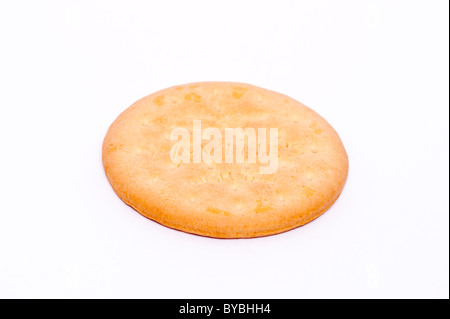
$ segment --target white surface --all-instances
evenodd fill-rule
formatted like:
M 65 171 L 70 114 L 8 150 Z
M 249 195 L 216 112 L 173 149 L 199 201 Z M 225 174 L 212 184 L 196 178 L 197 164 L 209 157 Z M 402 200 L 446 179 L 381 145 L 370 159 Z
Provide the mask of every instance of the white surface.
M 449 298 L 449 198 L 448 1 L 278 1 L 0 1 L 0 139 L 2 148 L 0 160 L 0 298 L 32 297 L 85 298 Z M 316 110 L 337 129 L 350 157 L 350 175 L 341 197 L 325 215 L 304 227 L 280 235 L 250 240 L 221 240 L 199 237 L 168 229 L 137 214 L 116 196 L 105 178 L 101 162 L 101 142 L 110 123 L 136 99 L 175 84 L 210 80 L 246 82 L 287 94 Z

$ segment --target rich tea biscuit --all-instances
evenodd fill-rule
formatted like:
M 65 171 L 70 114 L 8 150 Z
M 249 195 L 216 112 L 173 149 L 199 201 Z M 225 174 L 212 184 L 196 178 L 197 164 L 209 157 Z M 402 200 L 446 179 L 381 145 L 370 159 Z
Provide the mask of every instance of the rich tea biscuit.
M 109 128 L 103 143 L 103 162 L 106 175 L 115 192 L 126 203 L 143 215 L 163 225 L 190 233 L 219 238 L 248 238 L 280 233 L 305 224 L 322 214 L 336 201 L 344 186 L 348 172 L 348 157 L 339 136 L 329 124 L 314 111 L 288 96 L 247 84 L 222 82 L 206 82 L 175 86 L 152 94 L 136 102 L 122 113 Z M 184 133 L 189 143 L 185 148 L 179 147 Z M 225 131 L 239 133 L 227 140 Z M 267 158 L 273 145 L 273 163 Z M 217 142 L 211 147 L 213 139 Z

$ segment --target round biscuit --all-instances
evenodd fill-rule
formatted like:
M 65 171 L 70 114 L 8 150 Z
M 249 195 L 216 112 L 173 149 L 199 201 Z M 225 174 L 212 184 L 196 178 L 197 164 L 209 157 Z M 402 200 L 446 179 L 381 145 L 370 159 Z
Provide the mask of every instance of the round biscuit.
M 114 190 L 121 199 L 141 214 L 165 226 L 198 235 L 221 238 L 248 238 L 276 234 L 304 225 L 324 213 L 338 198 L 344 186 L 348 172 L 348 157 L 338 134 L 321 116 L 296 100 L 282 94 L 247 84 L 224 82 L 202 82 L 171 87 L 152 94 L 136 102 L 123 112 L 110 126 L 103 143 L 102 158 L 106 175 Z M 258 142 L 265 128 L 266 136 L 265 155 L 260 142 L 256 147 L 256 162 L 251 160 L 250 149 L 252 138 L 244 138 L 244 162 L 238 162 L 236 151 L 237 139 L 233 139 L 233 149 L 226 149 L 225 131 L 239 128 L 253 130 Z M 194 129 L 195 124 L 201 123 L 202 134 L 209 128 L 215 128 L 222 134 L 220 146 L 222 154 L 208 162 L 206 155 L 193 155 L 198 150 L 206 151 L 209 139 L 199 141 Z M 190 134 L 190 153 L 183 159 L 190 162 L 175 161 L 174 145 L 180 141 L 173 138 L 177 128 Z M 270 139 L 277 144 L 277 156 L 270 160 Z M 227 151 L 234 161 L 226 162 L 225 158 Z M 277 130 L 278 138 L 272 133 L 271 128 Z

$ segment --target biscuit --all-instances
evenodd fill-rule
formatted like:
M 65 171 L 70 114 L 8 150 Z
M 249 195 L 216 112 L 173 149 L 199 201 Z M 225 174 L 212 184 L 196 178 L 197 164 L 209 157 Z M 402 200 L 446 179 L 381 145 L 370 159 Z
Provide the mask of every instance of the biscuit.
M 269 90 L 242 83 L 218 82 L 201 82 L 171 87 L 152 94 L 137 101 L 122 113 L 111 125 L 103 142 L 102 159 L 106 175 L 115 192 L 127 204 L 146 217 L 168 227 L 190 233 L 217 238 L 248 238 L 277 234 L 308 223 L 326 211 L 340 195 L 348 175 L 348 156 L 337 133 L 324 119 L 308 107 L 289 97 Z M 237 133 L 227 140 L 227 131 Z M 182 148 L 174 146 L 188 141 Z

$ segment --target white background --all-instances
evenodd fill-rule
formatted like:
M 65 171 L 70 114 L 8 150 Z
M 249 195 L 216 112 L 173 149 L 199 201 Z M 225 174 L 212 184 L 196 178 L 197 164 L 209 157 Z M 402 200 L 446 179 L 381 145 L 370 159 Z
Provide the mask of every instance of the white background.
M 449 298 L 449 199 L 448 0 L 425 1 L 188 1 L 0 1 L 0 297 L 7 298 Z M 245 82 L 284 93 L 311 107 L 328 120 L 340 134 L 350 157 L 350 175 L 341 197 L 325 215 L 305 226 L 277 236 L 247 240 L 222 240 L 199 237 L 163 227 L 139 215 L 117 197 L 106 180 L 101 163 L 101 144 L 107 129 L 116 116 L 136 100 L 155 91 L 178 84 L 212 80 Z

